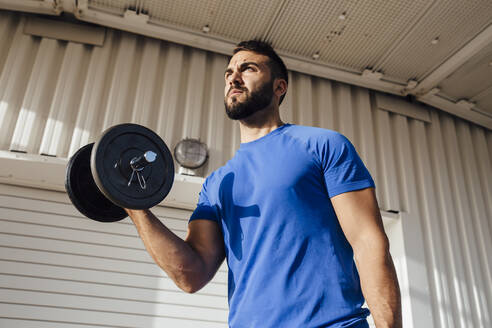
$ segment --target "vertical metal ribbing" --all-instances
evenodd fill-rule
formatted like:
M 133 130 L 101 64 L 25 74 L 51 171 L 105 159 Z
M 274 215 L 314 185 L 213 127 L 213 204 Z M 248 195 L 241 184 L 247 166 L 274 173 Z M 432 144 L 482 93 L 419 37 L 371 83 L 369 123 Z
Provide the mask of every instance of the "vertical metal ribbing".
M 380 181 L 378 173 L 377 164 L 376 143 L 373 119 L 373 113 L 371 107 L 370 94 L 368 90 L 364 89 L 358 89 L 357 105 L 358 123 L 354 128 L 358 130 L 358 134 L 360 139 L 358 142 L 358 148 L 360 155 L 371 174 L 373 178 L 376 182 Z M 381 192 L 379 187 L 379 183 L 376 183 L 376 194 L 378 195 L 378 199 L 381 199 Z
M 324 128 L 334 130 L 334 122 L 335 118 L 334 113 L 335 109 L 333 103 L 333 92 L 332 85 L 331 81 L 326 80 L 322 79 L 316 79 L 316 91 L 313 96 L 316 98 L 315 103 L 317 104 L 317 108 L 313 109 L 318 113 L 318 125 Z
M 294 115 L 293 110 L 294 112 L 293 95 L 292 97 L 293 91 L 293 74 L 290 70 L 288 73 L 289 78 L 289 82 L 287 92 L 280 107 L 280 116 L 283 121 L 284 122 L 289 123 L 293 123 L 294 121 Z
M 448 311 L 449 315 L 453 315 L 453 320 L 456 326 L 461 327 L 467 327 L 472 325 L 470 315 L 469 286 L 464 282 L 466 281 L 464 253 L 462 247 L 460 235 L 458 218 L 454 206 L 454 195 L 452 191 L 453 175 L 449 162 L 457 160 L 446 153 L 449 147 L 445 133 L 445 126 L 444 121 L 447 117 L 441 117 L 436 113 L 431 113 L 432 122 L 433 122 L 431 131 L 433 144 L 431 154 L 434 176 L 438 187 L 439 203 L 440 208 L 439 217 L 442 221 L 440 230 L 434 232 L 434 236 L 442 232 L 444 234 L 446 251 L 448 266 L 444 272 L 448 275 L 450 280 L 448 288 L 451 290 L 452 295 L 450 299 L 454 307 L 453 311 Z
M 354 143 L 355 136 L 354 125 L 354 120 L 352 99 L 351 88 L 349 85 L 341 84 L 337 90 L 338 108 L 337 106 L 338 116 L 338 122 L 339 132 L 343 133 L 349 140 Z
M 131 117 L 130 121 L 139 124 L 155 129 L 155 118 L 154 120 L 156 98 L 159 98 L 156 93 L 158 76 L 160 73 L 160 48 L 161 42 L 156 39 L 145 39 L 143 47 L 138 50 L 142 52 L 142 58 L 137 80 L 135 96 L 131 100 L 133 103 L 133 107 L 131 111 Z
M 465 185 L 462 163 L 462 159 L 459 148 L 457 130 L 453 119 L 447 116 L 442 119 L 443 134 L 445 141 L 445 149 L 448 161 L 448 165 L 452 178 L 451 181 L 451 194 L 454 196 L 453 200 L 458 230 L 457 238 L 456 242 L 461 245 L 463 261 L 463 275 L 460 282 L 463 287 L 465 303 L 465 311 L 470 314 L 464 316 L 464 320 L 468 326 L 478 327 L 482 328 L 481 318 L 483 315 L 480 310 L 479 289 L 481 290 L 482 280 L 477 257 L 477 252 L 473 242 L 476 238 L 470 224 L 470 209 L 468 196 Z
M 492 286 L 492 280 L 490 264 L 489 253 L 492 248 L 492 243 L 489 235 L 486 234 L 489 229 L 485 229 L 488 225 L 486 218 L 485 202 L 487 201 L 483 196 L 478 175 L 478 170 L 475 153 L 475 149 L 482 152 L 477 146 L 473 146 L 470 128 L 469 124 L 462 121 L 457 121 L 457 130 L 459 146 L 461 150 L 462 167 L 464 174 L 465 191 L 468 196 L 468 210 L 471 224 L 467 224 L 470 230 L 470 234 L 473 238 L 469 240 L 471 247 L 471 259 L 472 265 L 470 274 L 474 276 L 476 283 L 476 288 L 474 291 L 474 299 L 476 306 L 477 316 L 479 327 L 489 327 L 491 322 L 489 313 L 492 290 L 486 286 Z
M 290 85 L 288 93 L 286 96 L 287 104 L 288 113 L 291 119 L 290 123 L 298 124 L 299 120 L 299 113 L 297 97 L 298 93 L 296 81 L 298 78 L 299 73 L 295 72 L 289 72 L 289 85 Z
M 25 91 L 28 84 L 32 68 L 39 47 L 40 39 L 23 34 L 24 19 L 21 19 L 15 31 L 13 38 L 13 43 L 5 62 L 3 71 L 0 77 L 0 149 L 8 149 L 11 143 L 11 139 L 24 98 Z
M 168 44 L 160 60 L 165 60 L 164 69 L 162 74 L 164 75 L 163 80 L 162 89 L 157 91 L 160 95 L 159 107 L 157 108 L 158 112 L 157 119 L 157 131 L 168 145 L 174 145 L 179 137 L 176 130 L 177 124 L 177 113 L 182 111 L 181 104 L 182 95 L 180 91 L 181 90 L 183 77 L 181 73 L 185 64 L 184 59 L 184 47 L 172 44 Z
M 297 74 L 297 78 L 295 79 L 296 99 L 297 119 L 297 123 L 303 125 L 313 125 L 313 114 L 312 97 L 313 99 L 311 80 L 309 76 L 302 74 Z
M 456 300 L 456 296 L 453 285 L 456 268 L 452 260 L 453 254 L 449 247 L 451 243 L 448 228 L 441 209 L 442 181 L 446 181 L 447 177 L 446 171 L 433 171 L 432 164 L 435 160 L 435 156 L 442 156 L 434 149 L 440 145 L 434 145 L 431 140 L 436 141 L 435 135 L 427 135 L 424 122 L 412 120 L 410 126 L 411 143 L 416 172 L 416 185 L 418 201 L 418 210 L 417 214 L 422 220 L 422 231 L 426 252 L 426 257 L 429 264 L 429 281 L 432 292 L 433 304 L 436 314 L 434 318 L 437 327 L 456 327 L 453 314 L 458 312 L 461 302 Z
M 399 202 L 396 191 L 398 190 L 396 183 L 396 177 L 395 162 L 393 154 L 393 149 L 389 117 L 389 113 L 382 110 L 375 110 L 376 134 L 378 142 L 378 166 L 380 169 L 381 175 L 379 175 L 380 180 L 378 182 L 383 191 L 382 208 L 388 210 L 400 210 Z
M 19 24 L 20 17 L 17 15 L 13 15 L 7 12 L 3 11 L 0 14 L 0 73 L 2 73 L 6 59 L 11 51 L 11 47 L 12 47 L 17 28 Z
M 79 107 L 83 84 L 86 77 L 87 67 L 89 59 L 90 49 L 82 44 L 68 43 L 66 46 L 55 91 L 46 123 L 46 125 L 42 139 L 39 152 L 46 155 L 64 157 L 68 156 L 68 150 L 70 143 L 70 139 L 73 133 L 74 123 Z
M 184 107 L 180 109 L 183 113 L 183 116 L 181 138 L 199 138 L 203 108 L 203 102 L 206 90 L 205 80 L 205 76 L 207 64 L 206 59 L 206 52 L 199 50 L 195 50 L 191 52 L 188 64 L 189 68 L 187 79 L 187 83 L 185 95 L 185 99 Z
M 374 165 L 371 170 L 376 186 L 376 195 L 381 209 L 386 209 L 386 192 L 387 192 L 382 183 L 385 174 L 380 165 L 380 157 L 379 153 L 382 147 L 379 145 L 377 115 L 379 109 L 373 105 L 373 98 L 371 95 L 371 118 L 369 122 L 372 124 L 370 128 L 372 131 L 373 139 L 369 142 L 373 147 L 374 161 Z
M 486 235 L 492 236 L 492 175 L 489 173 L 492 172 L 492 155 L 487 147 L 487 134 L 491 137 L 492 133 L 480 127 L 474 127 L 471 129 L 472 137 L 472 144 L 476 147 L 474 159 L 478 168 L 477 174 L 479 175 L 480 191 L 484 200 L 485 213 L 484 220 L 484 227 L 482 227 Z M 492 270 L 492 255 L 489 255 L 489 261 L 488 265 Z M 490 312 L 492 313 L 492 308 Z
M 412 301 L 410 308 L 405 310 L 412 319 L 413 327 L 438 327 L 435 323 L 441 309 L 432 302 L 433 293 L 429 290 L 434 265 L 437 261 L 436 253 L 423 234 L 425 222 L 423 217 L 418 214 L 418 201 L 416 181 L 418 181 L 415 159 L 417 155 L 412 153 L 412 141 L 420 144 L 421 140 L 415 140 L 411 138 L 408 118 L 396 114 L 393 121 L 394 127 L 394 135 L 395 157 L 399 163 L 405 163 L 405 168 L 401 170 L 401 184 L 400 189 L 404 190 L 406 209 L 401 215 L 401 223 L 404 236 L 403 241 L 408 272 L 403 278 L 409 287 L 406 291 Z M 442 299 L 441 285 L 439 285 L 433 290 L 438 290 Z
M 411 152 L 410 137 L 407 118 L 401 115 L 396 115 L 392 121 L 392 129 L 394 153 L 394 159 L 399 165 L 395 168 L 398 169 L 397 175 L 399 176 L 399 188 L 402 192 L 400 206 L 401 210 L 406 212 L 415 213 L 418 207 L 416 195 L 415 182 L 416 181 L 414 164 Z
M 489 160 L 492 154 L 488 151 L 486 135 L 490 137 L 492 133 L 480 127 L 471 127 L 472 143 L 474 146 L 474 159 L 477 167 L 476 173 L 478 177 L 478 183 L 472 185 L 476 189 L 475 194 L 481 194 L 483 201 L 483 207 L 479 202 L 481 198 L 473 198 L 473 205 L 476 209 L 479 225 L 475 228 L 480 231 L 480 235 L 483 235 L 483 240 L 480 240 L 480 246 L 483 250 L 482 263 L 484 267 L 484 276 L 486 277 L 485 286 L 485 291 L 487 298 L 487 303 L 488 312 L 485 318 L 489 327 L 492 322 L 490 314 L 492 311 L 491 281 L 492 261 L 492 255 L 490 251 L 492 247 L 490 246 L 492 233 L 492 175 L 489 173 L 492 172 L 492 161 Z
M 223 149 L 230 149 L 229 141 L 230 143 L 229 133 L 231 129 L 232 122 L 225 117 L 224 110 L 224 76 L 223 78 L 224 69 L 227 65 L 227 58 L 223 56 L 213 56 L 210 60 L 212 61 L 210 71 L 209 82 L 209 90 L 208 101 L 206 111 L 207 116 L 201 120 L 203 141 L 206 142 L 209 148 L 209 160 L 207 164 L 207 169 L 221 166 L 229 159 L 229 154 L 224 154 Z M 214 121 L 214 125 L 209 123 Z
M 398 192 L 394 193 L 394 198 L 397 202 L 398 211 L 404 212 L 408 212 L 407 194 L 407 190 L 405 190 L 403 181 L 405 174 L 406 168 L 401 161 L 401 157 L 399 156 L 400 150 L 397 145 L 397 141 L 400 137 L 400 132 L 398 128 L 398 121 L 403 117 L 406 121 L 406 117 L 401 115 L 397 114 L 390 113 L 389 117 L 390 127 L 391 142 L 392 150 L 391 148 L 392 157 L 394 164 L 394 186 Z
M 139 57 L 140 53 L 137 44 L 137 36 L 130 34 L 122 33 L 118 43 L 118 49 L 115 55 L 114 61 L 114 69 L 112 77 L 110 81 L 110 90 L 108 95 L 102 127 L 104 130 L 114 125 L 122 123 L 129 122 L 131 118 L 131 111 L 133 107 L 133 99 L 135 94 L 136 84 L 138 77 L 138 65 L 140 64 Z
M 31 153 L 36 153 L 38 152 L 45 127 L 45 122 L 44 118 L 48 116 L 57 82 L 63 55 L 63 47 L 62 43 L 52 39 L 42 39 L 38 51 L 24 96 L 22 104 L 10 145 L 10 150 Z
M 241 141 L 239 124 L 236 120 L 232 125 L 232 132 L 231 145 L 231 149 L 229 149 L 229 154 L 232 154 L 228 157 L 231 158 L 232 156 L 240 146 Z
M 96 47 L 92 48 L 88 65 L 87 74 L 84 84 L 79 107 L 78 109 L 68 154 L 69 157 L 81 147 L 95 140 L 99 135 L 102 129 L 102 119 L 104 115 L 105 104 L 108 90 L 109 90 L 107 77 L 110 73 L 111 63 L 112 59 L 111 54 L 111 47 L 114 33 L 110 32 L 106 35 L 106 40 L 103 47 Z

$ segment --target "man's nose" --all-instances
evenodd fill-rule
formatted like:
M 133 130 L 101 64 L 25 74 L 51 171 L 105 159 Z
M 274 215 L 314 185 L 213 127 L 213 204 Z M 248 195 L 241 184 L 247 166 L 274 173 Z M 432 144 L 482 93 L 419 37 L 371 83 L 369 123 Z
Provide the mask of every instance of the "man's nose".
M 238 71 L 233 71 L 229 79 L 229 84 L 232 86 L 238 86 L 242 84 L 243 83 L 241 75 L 242 74 Z

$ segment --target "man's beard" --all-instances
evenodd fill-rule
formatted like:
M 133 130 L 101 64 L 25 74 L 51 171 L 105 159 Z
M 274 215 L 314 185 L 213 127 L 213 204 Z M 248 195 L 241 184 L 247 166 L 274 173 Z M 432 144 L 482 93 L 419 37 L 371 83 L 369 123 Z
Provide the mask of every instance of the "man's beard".
M 239 87 L 234 88 L 241 90 L 243 94 L 245 94 L 246 98 L 243 102 L 239 102 L 238 97 L 242 95 L 240 93 L 236 96 L 232 96 L 232 103 L 229 105 L 227 101 L 228 96 L 225 97 L 224 102 L 226 113 L 230 119 L 237 120 L 241 120 L 246 118 L 270 105 L 272 101 L 273 95 L 273 79 L 269 80 L 271 81 L 265 83 L 256 91 L 250 93 L 247 89 Z

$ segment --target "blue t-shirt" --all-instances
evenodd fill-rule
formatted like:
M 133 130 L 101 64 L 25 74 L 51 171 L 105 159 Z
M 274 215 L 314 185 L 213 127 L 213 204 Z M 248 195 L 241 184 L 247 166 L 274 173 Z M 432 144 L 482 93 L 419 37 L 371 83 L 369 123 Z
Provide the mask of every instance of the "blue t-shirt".
M 362 306 L 364 301 L 351 247 L 344 235 L 329 198 L 342 193 L 372 187 L 374 182 L 350 141 L 342 135 L 330 130 L 286 124 L 257 140 L 241 144 L 234 157 L 207 178 L 202 188 L 198 205 L 190 220 L 204 219 L 217 221 L 222 228 L 228 268 L 229 325 L 234 328 L 248 327 L 367 327 L 366 317 L 370 312 Z

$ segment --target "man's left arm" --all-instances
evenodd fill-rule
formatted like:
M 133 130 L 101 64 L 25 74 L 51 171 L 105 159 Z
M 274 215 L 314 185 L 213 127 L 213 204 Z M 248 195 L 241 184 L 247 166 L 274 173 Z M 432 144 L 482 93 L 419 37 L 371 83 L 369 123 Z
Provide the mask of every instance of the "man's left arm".
M 395 269 L 389 250 L 389 242 L 384 230 L 382 220 L 373 187 L 360 190 L 343 193 L 330 198 L 342 229 L 353 250 L 356 264 L 360 278 L 362 290 L 377 328 L 401 328 L 402 324 L 401 313 L 401 304 L 399 287 Z

